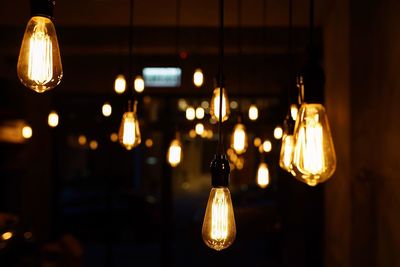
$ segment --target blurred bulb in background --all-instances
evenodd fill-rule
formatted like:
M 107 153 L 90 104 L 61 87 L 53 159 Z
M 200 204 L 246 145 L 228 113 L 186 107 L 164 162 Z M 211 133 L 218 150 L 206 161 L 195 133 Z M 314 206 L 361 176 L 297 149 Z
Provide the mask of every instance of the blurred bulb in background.
M 117 76 L 114 83 L 114 89 L 117 94 L 121 94 L 125 92 L 126 88 L 126 80 L 124 76 L 124 75 L 121 74 Z
M 22 128 L 22 132 L 21 132 L 23 137 L 26 139 L 28 139 L 32 137 L 33 133 L 32 128 L 29 126 L 27 125 Z
M 257 185 L 262 188 L 266 188 L 269 184 L 269 171 L 268 167 L 266 163 L 263 162 L 259 164 L 259 165 L 257 173 Z
M 248 116 L 250 120 L 254 121 L 258 119 L 258 109 L 256 105 L 253 104 L 249 107 Z
M 246 130 L 245 125 L 241 123 L 239 123 L 235 125 L 232 136 L 231 137 L 231 147 L 235 150 L 236 154 L 242 154 L 246 152 L 248 144 L 248 140 Z
M 103 116 L 108 117 L 112 114 L 112 106 L 108 103 L 107 102 L 103 104 L 102 108 L 102 112 Z
M 48 125 L 51 127 L 57 127 L 59 122 L 59 117 L 56 111 L 51 111 L 48 116 Z
M 216 188 L 212 188 L 210 193 L 204 218 L 202 230 L 202 236 L 203 240 L 207 246 L 215 250 L 219 251 L 228 247 L 232 244 L 236 236 L 236 227 L 232 203 L 230 193 L 228 187 L 218 187 Z
M 78 138 L 78 143 L 83 146 L 84 145 L 87 143 L 87 139 L 85 135 L 80 135 Z
M 110 140 L 113 142 L 117 142 L 118 140 L 118 134 L 114 132 L 110 134 Z
M 203 84 L 204 80 L 204 76 L 202 70 L 199 68 L 197 68 L 194 73 L 193 76 L 193 82 L 196 87 L 201 87 Z
M 205 112 L 203 108 L 202 107 L 198 107 L 195 112 L 196 114 L 196 118 L 199 119 L 203 119 L 205 114 Z
M 137 75 L 135 78 L 134 83 L 134 87 L 135 91 L 139 93 L 143 92 L 145 88 L 145 84 L 142 76 L 141 75 Z
M 293 135 L 285 135 L 282 140 L 282 144 L 281 147 L 279 164 L 281 168 L 289 172 L 291 172 L 292 168 L 292 163 L 294 148 L 294 139 Z
M 331 177 L 335 171 L 336 167 L 336 156 L 331 134 L 328 120 L 325 109 L 321 104 L 303 104 L 299 110 L 298 119 L 296 122 L 294 135 L 295 137 L 295 143 L 293 161 L 293 174 L 298 179 L 312 186 L 325 181 Z
M 297 116 L 298 112 L 298 108 L 296 104 L 292 104 L 290 107 L 290 113 L 293 120 L 294 121 L 296 121 Z
M 188 107 L 186 110 L 186 119 L 189 120 L 194 120 L 196 115 L 195 109 L 193 107 L 189 106 Z
M 41 16 L 34 16 L 29 21 L 26 28 L 21 47 L 18 60 L 17 69 L 18 76 L 23 85 L 37 92 L 41 93 L 53 88 L 60 83 L 63 75 L 63 71 L 58 43 L 55 29 L 53 23 L 49 18 Z
M 201 135 L 199 136 L 203 135 L 204 131 L 204 125 L 201 123 L 197 123 L 195 127 L 195 131 L 197 135 Z
M 169 164 L 173 167 L 177 167 L 180 163 L 182 159 L 182 145 L 180 141 L 176 137 L 170 144 L 167 155 L 167 160 Z
M 210 113 L 217 121 L 219 120 L 220 94 L 220 88 L 218 87 L 214 89 L 213 94 L 211 101 Z M 222 90 L 222 110 L 221 114 L 222 122 L 226 121 L 229 117 L 230 111 L 230 109 L 228 104 L 229 102 L 225 87 Z
M 133 111 L 130 102 L 128 106 L 128 111 L 124 113 L 122 119 L 119 131 L 119 140 L 120 144 L 126 148 L 128 150 L 130 150 L 137 146 L 141 143 L 141 137 L 139 123 L 136 112 L 137 102 L 136 100 L 133 105 Z
M 270 152 L 272 149 L 272 144 L 269 140 L 265 140 L 263 143 L 262 148 L 264 152 Z
M 255 147 L 257 147 L 261 146 L 262 141 L 261 140 L 259 137 L 255 137 L 257 138 L 254 138 L 253 143 Z
M 283 130 L 282 127 L 278 126 L 276 126 L 274 130 L 274 138 L 278 140 L 282 138 L 283 134 Z
M 98 142 L 95 140 L 91 140 L 89 143 L 89 145 L 90 149 L 95 150 L 98 148 Z

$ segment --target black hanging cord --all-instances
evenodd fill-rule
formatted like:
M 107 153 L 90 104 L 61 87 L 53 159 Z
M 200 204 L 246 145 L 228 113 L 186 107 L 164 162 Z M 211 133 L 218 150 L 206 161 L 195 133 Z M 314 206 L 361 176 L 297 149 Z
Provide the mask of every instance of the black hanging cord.
M 293 58 L 294 53 L 293 52 L 293 9 L 292 0 L 289 0 L 288 4 L 289 8 L 288 13 L 289 18 L 287 19 L 289 20 L 288 25 L 288 60 L 289 70 L 288 89 L 287 93 L 288 97 L 288 104 L 290 105 L 292 102 L 291 93 L 291 89 L 293 86 L 294 69 Z
M 238 0 L 237 17 L 237 21 L 238 25 L 237 26 L 238 30 L 237 39 L 238 59 L 238 92 L 240 93 L 242 86 L 242 70 L 241 66 L 242 50 L 242 18 L 241 14 L 242 6 L 242 1 L 240 0 Z
M 224 151 L 222 137 L 222 103 L 224 82 L 223 81 L 223 70 L 224 48 L 224 0 L 220 0 L 220 18 L 219 39 L 220 37 L 219 44 L 219 78 L 218 83 L 220 91 L 219 96 L 219 107 L 218 136 L 218 145 L 219 153 L 224 155 Z
M 134 89 L 132 85 L 134 80 L 132 76 L 133 70 L 133 16 L 134 4 L 134 0 L 130 0 L 129 13 L 129 39 L 128 66 L 128 71 L 127 75 L 128 81 L 128 88 L 132 89 L 127 91 L 131 93 L 128 93 L 128 98 L 132 97 L 133 100 L 134 96 Z
M 309 35 L 310 41 L 309 39 L 310 45 L 309 43 L 310 47 L 310 54 L 311 58 L 313 56 L 312 54 L 314 49 L 313 45 L 314 31 L 314 0 L 310 0 L 309 5 Z
M 176 21 L 175 38 L 175 43 L 177 66 L 179 66 L 179 65 L 180 59 L 179 61 L 180 56 L 179 54 L 180 36 L 180 0 L 176 0 Z

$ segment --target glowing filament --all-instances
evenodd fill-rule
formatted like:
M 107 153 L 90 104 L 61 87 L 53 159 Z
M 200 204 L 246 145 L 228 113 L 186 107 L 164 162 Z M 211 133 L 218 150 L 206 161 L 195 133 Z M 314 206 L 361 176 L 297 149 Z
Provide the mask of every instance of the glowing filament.
M 211 234 L 211 238 L 217 241 L 220 241 L 224 239 L 228 236 L 228 207 L 227 202 L 225 196 L 225 194 L 219 190 L 218 189 L 213 200 L 212 205 L 212 221 Z
M 53 55 L 52 43 L 50 37 L 47 33 L 44 21 L 39 21 L 37 25 L 34 28 L 32 36 L 30 39 L 29 53 L 28 76 L 31 80 L 35 81 L 39 85 L 43 85 L 51 81 L 53 74 Z
M 215 88 L 213 94 L 213 96 L 211 102 L 211 107 L 210 112 L 213 117 L 218 121 L 219 120 L 220 106 L 220 90 L 219 88 Z M 226 92 L 226 89 L 223 88 L 222 99 L 222 106 L 221 115 L 222 121 L 226 121 L 227 120 L 229 116 L 230 110 L 228 103 L 229 103 Z
M 247 137 L 245 129 L 245 126 L 242 124 L 240 123 L 235 126 L 231 142 L 231 147 L 234 149 L 237 154 L 241 154 L 247 151 Z
M 280 167 L 285 170 L 290 172 L 292 168 L 292 163 L 294 147 L 294 139 L 293 135 L 285 135 L 282 140 L 282 143 L 280 155 Z

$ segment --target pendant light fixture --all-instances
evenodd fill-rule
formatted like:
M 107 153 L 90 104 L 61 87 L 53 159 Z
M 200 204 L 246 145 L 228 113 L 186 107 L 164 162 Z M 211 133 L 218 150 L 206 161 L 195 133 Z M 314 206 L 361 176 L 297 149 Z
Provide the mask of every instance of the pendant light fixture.
M 212 186 L 205 213 L 202 230 L 202 238 L 206 245 L 215 250 L 219 251 L 228 247 L 234 242 L 236 235 L 236 228 L 234 214 L 230 192 L 228 188 L 229 184 L 230 168 L 228 159 L 224 152 L 224 148 L 222 138 L 222 117 L 221 115 L 223 111 L 222 98 L 219 98 L 219 110 L 216 110 L 220 116 L 218 116 L 218 150 L 211 163 Z M 224 48 L 224 44 L 223 40 L 224 36 L 224 0 L 220 0 L 220 27 L 219 31 L 220 36 L 219 49 L 219 72 L 218 87 L 221 94 L 224 86 L 223 81 L 223 70 Z
M 48 125 L 53 128 L 57 127 L 59 123 L 59 116 L 57 112 L 53 110 L 53 111 L 50 112 L 48 116 Z
M 245 126 L 242 122 L 242 115 L 239 115 L 237 124 L 234 127 L 233 132 L 231 136 L 231 148 L 233 148 L 236 154 L 240 155 L 246 152 L 248 145 L 248 139 Z
M 335 171 L 336 167 L 336 156 L 326 112 L 324 106 L 320 103 L 320 99 L 312 99 L 310 96 L 305 99 L 304 88 L 322 90 L 324 82 L 324 76 L 323 71 L 316 63 L 313 47 L 313 37 L 314 1 L 310 0 L 310 60 L 308 65 L 304 72 L 304 84 L 301 79 L 300 86 L 301 97 L 302 103 L 297 116 L 294 132 L 295 145 L 292 165 L 293 165 L 292 174 L 299 180 L 306 183 L 311 186 L 314 186 L 325 181 L 331 177 Z
M 201 68 L 196 68 L 193 75 L 193 82 L 196 87 L 199 88 L 203 85 L 204 80 L 204 76 L 203 72 Z
M 265 188 L 269 185 L 270 181 L 270 178 L 268 166 L 265 162 L 261 162 L 259 165 L 257 172 L 257 176 L 256 180 L 257 184 L 259 187 L 264 189 Z
M 128 103 L 128 110 L 123 114 L 120 126 L 119 133 L 119 143 L 123 146 L 128 150 L 130 150 L 137 146 L 141 143 L 141 137 L 140 130 L 139 121 L 137 117 L 137 102 L 135 99 L 133 102 L 133 106 L 131 99 L 135 98 L 134 90 L 130 89 L 127 93 Z M 135 0 L 130 0 L 130 11 L 129 40 L 129 64 L 128 71 L 131 72 L 132 68 L 132 42 L 133 20 L 133 1 Z
M 125 92 L 126 88 L 126 80 L 124 75 L 122 74 L 118 74 L 116 78 L 114 84 L 114 89 L 117 94 L 123 94 Z
M 31 17 L 27 25 L 20 50 L 17 66 L 17 73 L 20 80 L 23 85 L 39 93 L 42 93 L 55 87 L 60 83 L 63 75 L 62 65 L 55 27 L 52 21 L 55 2 L 54 0 L 33 0 L 31 3 Z
M 171 141 L 168 151 L 167 156 L 167 160 L 169 164 L 173 167 L 177 167 L 180 163 L 182 159 L 182 144 L 180 140 L 180 136 L 178 132 L 177 132 L 174 140 Z

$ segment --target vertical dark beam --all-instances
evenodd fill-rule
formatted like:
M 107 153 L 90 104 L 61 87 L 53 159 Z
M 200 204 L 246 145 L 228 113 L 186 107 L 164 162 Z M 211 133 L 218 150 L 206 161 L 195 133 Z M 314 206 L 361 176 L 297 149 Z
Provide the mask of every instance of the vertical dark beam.
M 171 99 L 166 97 L 165 102 L 165 111 L 163 114 L 161 121 L 165 122 L 162 125 L 163 132 L 162 149 L 162 165 L 161 186 L 162 184 L 161 193 L 161 210 L 162 214 L 161 239 L 161 266 L 166 267 L 173 266 L 172 235 L 173 231 L 172 221 L 173 213 L 172 170 L 166 159 L 166 155 L 168 150 L 169 144 L 173 137 L 174 136 L 173 127 L 171 127 L 172 122 L 171 113 Z

